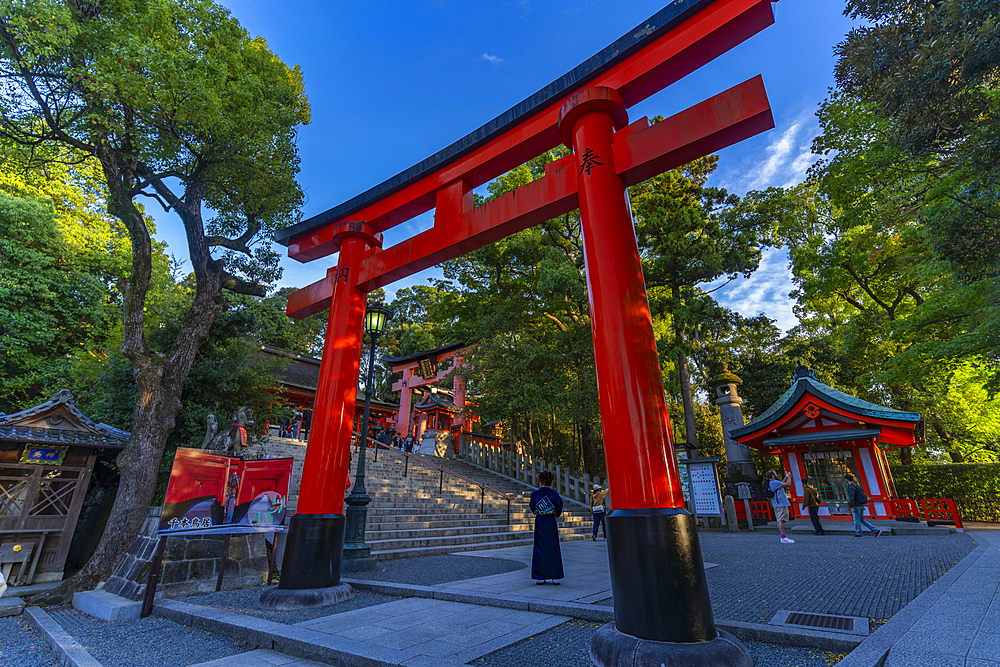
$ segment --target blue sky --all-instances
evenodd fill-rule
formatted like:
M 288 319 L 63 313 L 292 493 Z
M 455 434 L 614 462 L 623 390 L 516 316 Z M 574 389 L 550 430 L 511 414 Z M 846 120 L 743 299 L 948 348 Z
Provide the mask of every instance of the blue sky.
M 667 0 L 454 0 L 412 0 L 396 2 L 225 0 L 225 4 L 251 34 L 262 36 L 285 63 L 302 67 L 313 122 L 300 130 L 298 144 L 302 161 L 299 181 L 305 193 L 304 218 L 320 213 L 404 170 L 475 129 L 579 64 L 662 8 Z M 630 118 L 675 113 L 760 73 L 764 77 L 777 128 L 723 151 L 714 183 L 740 193 L 752 188 L 795 184 L 813 161 L 808 148 L 818 129 L 814 113 L 833 82 L 834 48 L 852 24 L 842 15 L 844 0 L 782 0 L 775 4 L 776 24 L 662 92 L 630 109 Z M 786 330 L 795 324 L 787 294 L 792 289 L 784 251 L 768 252 L 758 272 L 749 280 L 738 280 L 714 293 L 720 302 L 749 316 L 764 312 Z M 333 257 L 302 264 L 285 258 L 282 285 L 303 286 L 323 277 Z M 158 236 L 180 260 L 187 255 L 179 221 L 151 210 L 157 217 Z M 392 245 L 431 225 L 430 213 L 388 232 L 385 245 Z M 433 270 L 394 284 L 389 290 L 424 281 Z

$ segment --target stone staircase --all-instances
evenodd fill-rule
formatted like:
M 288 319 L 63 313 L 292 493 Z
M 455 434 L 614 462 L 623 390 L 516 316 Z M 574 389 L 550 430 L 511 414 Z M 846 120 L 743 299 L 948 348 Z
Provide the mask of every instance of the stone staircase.
M 368 508 L 366 540 L 378 560 L 423 555 L 431 555 L 532 544 L 534 516 L 528 510 L 528 501 L 532 488 L 461 461 L 428 456 L 423 459 L 498 490 L 514 498 L 510 505 L 510 525 L 507 521 L 508 504 L 506 500 L 488 491 L 483 495 L 479 487 L 447 474 L 413 460 L 406 465 L 403 454 L 394 450 L 380 450 L 377 463 L 370 448 L 366 464 L 366 490 L 372 501 Z M 560 521 L 560 537 L 562 541 L 585 539 L 590 536 L 592 521 L 588 509 L 576 503 L 566 502 Z M 357 457 L 356 448 L 353 452 L 352 481 Z

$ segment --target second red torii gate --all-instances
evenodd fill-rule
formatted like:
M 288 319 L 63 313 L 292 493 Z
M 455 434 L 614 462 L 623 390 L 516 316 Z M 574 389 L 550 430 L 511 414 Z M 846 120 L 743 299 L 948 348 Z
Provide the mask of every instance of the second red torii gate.
M 300 491 L 299 512 L 292 520 L 279 588 L 312 589 L 339 585 L 345 490 L 334 481 L 346 475 L 362 339 L 361 327 L 367 292 L 579 207 L 581 215 L 606 458 L 616 509 L 608 516 L 609 556 L 615 600 L 615 628 L 601 630 L 592 643 L 592 657 L 604 664 L 621 664 L 618 657 L 648 655 L 652 665 L 702 642 L 695 664 L 748 665 L 748 653 L 715 629 L 694 521 L 684 508 L 639 255 L 624 188 L 774 127 L 761 77 L 755 77 L 650 127 L 645 117 L 629 126 L 626 109 L 684 76 L 774 22 L 769 0 L 676 0 L 637 29 L 545 89 L 447 149 L 352 200 L 276 235 L 296 260 L 309 261 L 340 251 L 338 264 L 322 280 L 291 295 L 286 312 L 297 318 L 331 308 L 313 425 Z M 572 148 L 573 154 L 549 164 L 542 178 L 475 208 L 471 190 L 561 143 Z M 383 250 L 382 232 L 435 207 L 434 228 Z

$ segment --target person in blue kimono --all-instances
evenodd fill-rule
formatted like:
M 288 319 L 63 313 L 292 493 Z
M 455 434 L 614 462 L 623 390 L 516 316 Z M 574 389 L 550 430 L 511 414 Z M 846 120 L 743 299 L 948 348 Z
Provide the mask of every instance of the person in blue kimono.
M 555 476 L 549 471 L 543 471 L 537 476 L 541 487 L 532 493 L 529 503 L 529 509 L 535 515 L 534 542 L 532 561 L 532 578 L 540 585 L 550 580 L 553 585 L 558 585 L 564 576 L 559 543 L 558 520 L 563 508 L 563 501 L 557 492 L 550 487 Z

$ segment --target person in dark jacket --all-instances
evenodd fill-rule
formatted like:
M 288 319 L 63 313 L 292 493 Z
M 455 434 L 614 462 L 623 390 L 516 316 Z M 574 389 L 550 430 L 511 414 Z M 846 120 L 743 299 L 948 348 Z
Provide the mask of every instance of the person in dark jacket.
M 819 535 L 826 535 L 819 518 L 820 497 L 817 490 L 810 482 L 809 478 L 803 478 L 804 494 L 804 503 L 808 510 L 811 522 L 814 528 L 814 534 Z
M 875 537 L 879 537 L 883 532 L 873 525 L 864 518 L 864 510 L 868 502 L 868 498 L 861 489 L 855 476 L 851 473 L 848 473 L 843 476 L 848 483 L 848 503 L 852 512 L 856 534 L 855 537 L 863 537 L 862 529 L 862 525 L 870 529 Z
M 529 503 L 529 509 L 535 515 L 534 542 L 532 561 L 532 578 L 540 585 L 550 580 L 556 586 L 564 576 L 559 542 L 558 519 L 562 512 L 563 502 L 558 493 L 550 487 L 554 477 L 550 471 L 541 471 L 538 476 L 540 487 L 532 493 Z

